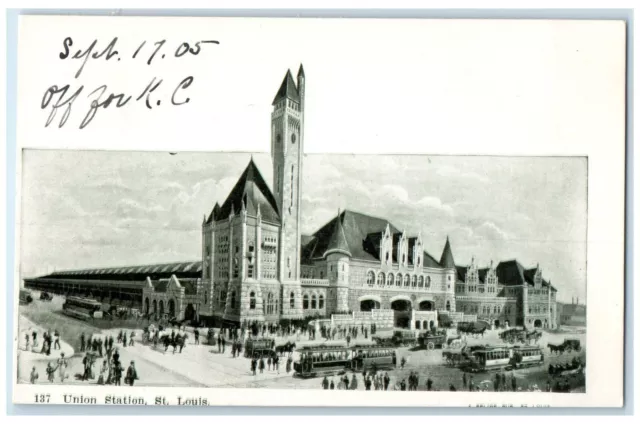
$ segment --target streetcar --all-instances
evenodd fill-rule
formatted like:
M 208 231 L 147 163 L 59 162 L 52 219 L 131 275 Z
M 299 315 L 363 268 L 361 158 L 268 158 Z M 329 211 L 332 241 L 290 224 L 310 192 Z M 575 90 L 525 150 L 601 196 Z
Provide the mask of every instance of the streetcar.
M 359 346 L 351 347 L 329 346 L 310 346 L 297 349 L 296 352 L 300 359 L 294 362 L 295 375 L 304 378 L 326 375 L 342 374 L 348 371 L 359 372 L 366 370 L 394 369 L 397 363 L 396 352 L 394 348 L 374 346 Z
M 396 368 L 397 361 L 396 350 L 392 348 L 382 347 L 356 347 L 352 349 L 352 358 L 350 366 L 351 370 L 355 372 L 359 372 L 372 369 L 374 370 L 391 369 Z
M 544 362 L 544 355 L 541 347 L 534 346 L 527 346 L 519 347 L 517 346 L 513 348 L 513 352 L 511 364 L 515 368 L 521 368 L 533 366 L 541 366 Z
M 272 338 L 248 338 L 245 343 L 244 356 L 248 358 L 257 358 L 265 356 L 266 357 L 275 355 L 275 340 Z
M 342 374 L 349 368 L 351 361 L 350 349 L 337 346 L 319 346 L 315 347 L 306 347 L 295 350 L 299 355 L 299 359 L 293 363 L 295 375 L 305 378 L 321 375 L 327 375 Z
M 26 305 L 30 304 L 33 300 L 33 298 L 30 291 L 25 289 L 20 289 L 20 296 L 19 300 L 20 304 Z
M 505 347 L 486 347 L 474 351 L 465 365 L 465 368 L 472 372 L 483 372 L 493 370 L 497 370 L 505 368 L 511 368 L 511 363 L 513 352 L 511 348 Z
M 103 314 L 102 309 L 102 304 L 96 300 L 77 297 L 67 297 L 62 307 L 65 314 L 80 319 L 102 318 Z

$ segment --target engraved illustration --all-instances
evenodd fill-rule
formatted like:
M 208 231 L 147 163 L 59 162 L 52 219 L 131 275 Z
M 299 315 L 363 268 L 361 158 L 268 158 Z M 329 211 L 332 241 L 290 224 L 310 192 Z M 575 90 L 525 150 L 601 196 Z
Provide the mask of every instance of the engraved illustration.
M 121 385 L 400 391 L 526 391 L 586 392 L 586 157 L 335 155 L 305 155 L 305 71 L 301 64 L 296 77 L 288 70 L 272 102 L 270 135 L 265 132 L 265 153 L 224 153 L 69 151 L 24 150 L 23 155 L 18 370 L 19 384 L 111 385 L 114 394 Z

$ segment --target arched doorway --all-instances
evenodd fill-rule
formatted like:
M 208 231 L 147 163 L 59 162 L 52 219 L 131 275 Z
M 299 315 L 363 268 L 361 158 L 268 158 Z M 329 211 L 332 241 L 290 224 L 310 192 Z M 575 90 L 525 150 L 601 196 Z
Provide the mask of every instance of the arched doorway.
M 534 322 L 534 326 L 535 328 L 539 328 L 542 327 L 542 321 L 540 319 L 536 319 Z
M 380 302 L 377 301 L 372 299 L 365 299 L 360 302 L 360 311 L 367 312 L 368 312 L 374 309 L 380 309 Z
M 431 311 L 435 310 L 434 306 L 434 302 L 429 300 L 424 300 L 419 303 L 419 310 L 422 311 Z
M 185 309 L 185 313 L 184 318 L 186 320 L 192 321 L 190 320 L 195 320 L 196 316 L 195 309 L 193 305 L 194 304 L 188 303 Z
M 152 303 L 153 313 L 155 315 L 157 315 L 158 311 L 158 308 L 157 301 L 155 298 Z
M 163 300 L 160 300 L 159 303 L 159 312 L 162 317 L 164 314 L 164 304 Z
M 168 303 L 169 315 L 170 317 L 174 317 L 176 316 L 175 312 L 175 303 L 174 299 L 170 299 Z
M 145 315 L 148 315 L 150 310 L 150 305 L 149 298 L 145 298 L 145 302 L 144 309 L 145 307 L 144 311 Z
M 394 311 L 394 320 L 395 326 L 403 328 L 409 328 L 410 326 L 411 313 L 410 312 L 412 308 L 410 300 L 403 298 L 399 298 L 391 302 L 391 307 Z
M 496 328 L 496 329 L 500 327 L 500 322 L 499 320 L 495 320 L 494 323 L 494 328 Z
M 429 324 L 427 320 L 423 320 L 422 324 L 422 328 L 425 330 L 428 330 L 429 328 Z

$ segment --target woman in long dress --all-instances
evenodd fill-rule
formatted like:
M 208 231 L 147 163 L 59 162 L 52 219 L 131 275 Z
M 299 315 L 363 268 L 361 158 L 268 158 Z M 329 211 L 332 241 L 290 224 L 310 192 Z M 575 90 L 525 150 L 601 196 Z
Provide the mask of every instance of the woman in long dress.
M 98 382 L 99 385 L 104 385 L 105 383 L 105 379 L 109 370 L 108 363 L 107 365 L 107 360 L 104 360 L 101 368 L 99 377 Z
M 66 377 L 67 360 L 65 357 L 64 353 L 60 353 L 61 357 L 57 360 L 60 379 L 63 383 Z

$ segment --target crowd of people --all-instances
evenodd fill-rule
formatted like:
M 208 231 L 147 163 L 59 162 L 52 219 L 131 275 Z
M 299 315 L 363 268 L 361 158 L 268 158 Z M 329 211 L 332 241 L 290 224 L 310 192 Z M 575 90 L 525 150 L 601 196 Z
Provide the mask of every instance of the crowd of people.
M 45 331 L 42 335 L 42 342 L 41 347 L 39 344 L 38 333 L 35 329 L 30 334 L 25 332 L 25 350 L 30 351 L 37 352 L 40 346 L 40 353 L 50 356 L 52 349 L 57 350 L 61 350 L 60 339 L 60 333 L 57 329 L 52 332 L 51 330 Z

